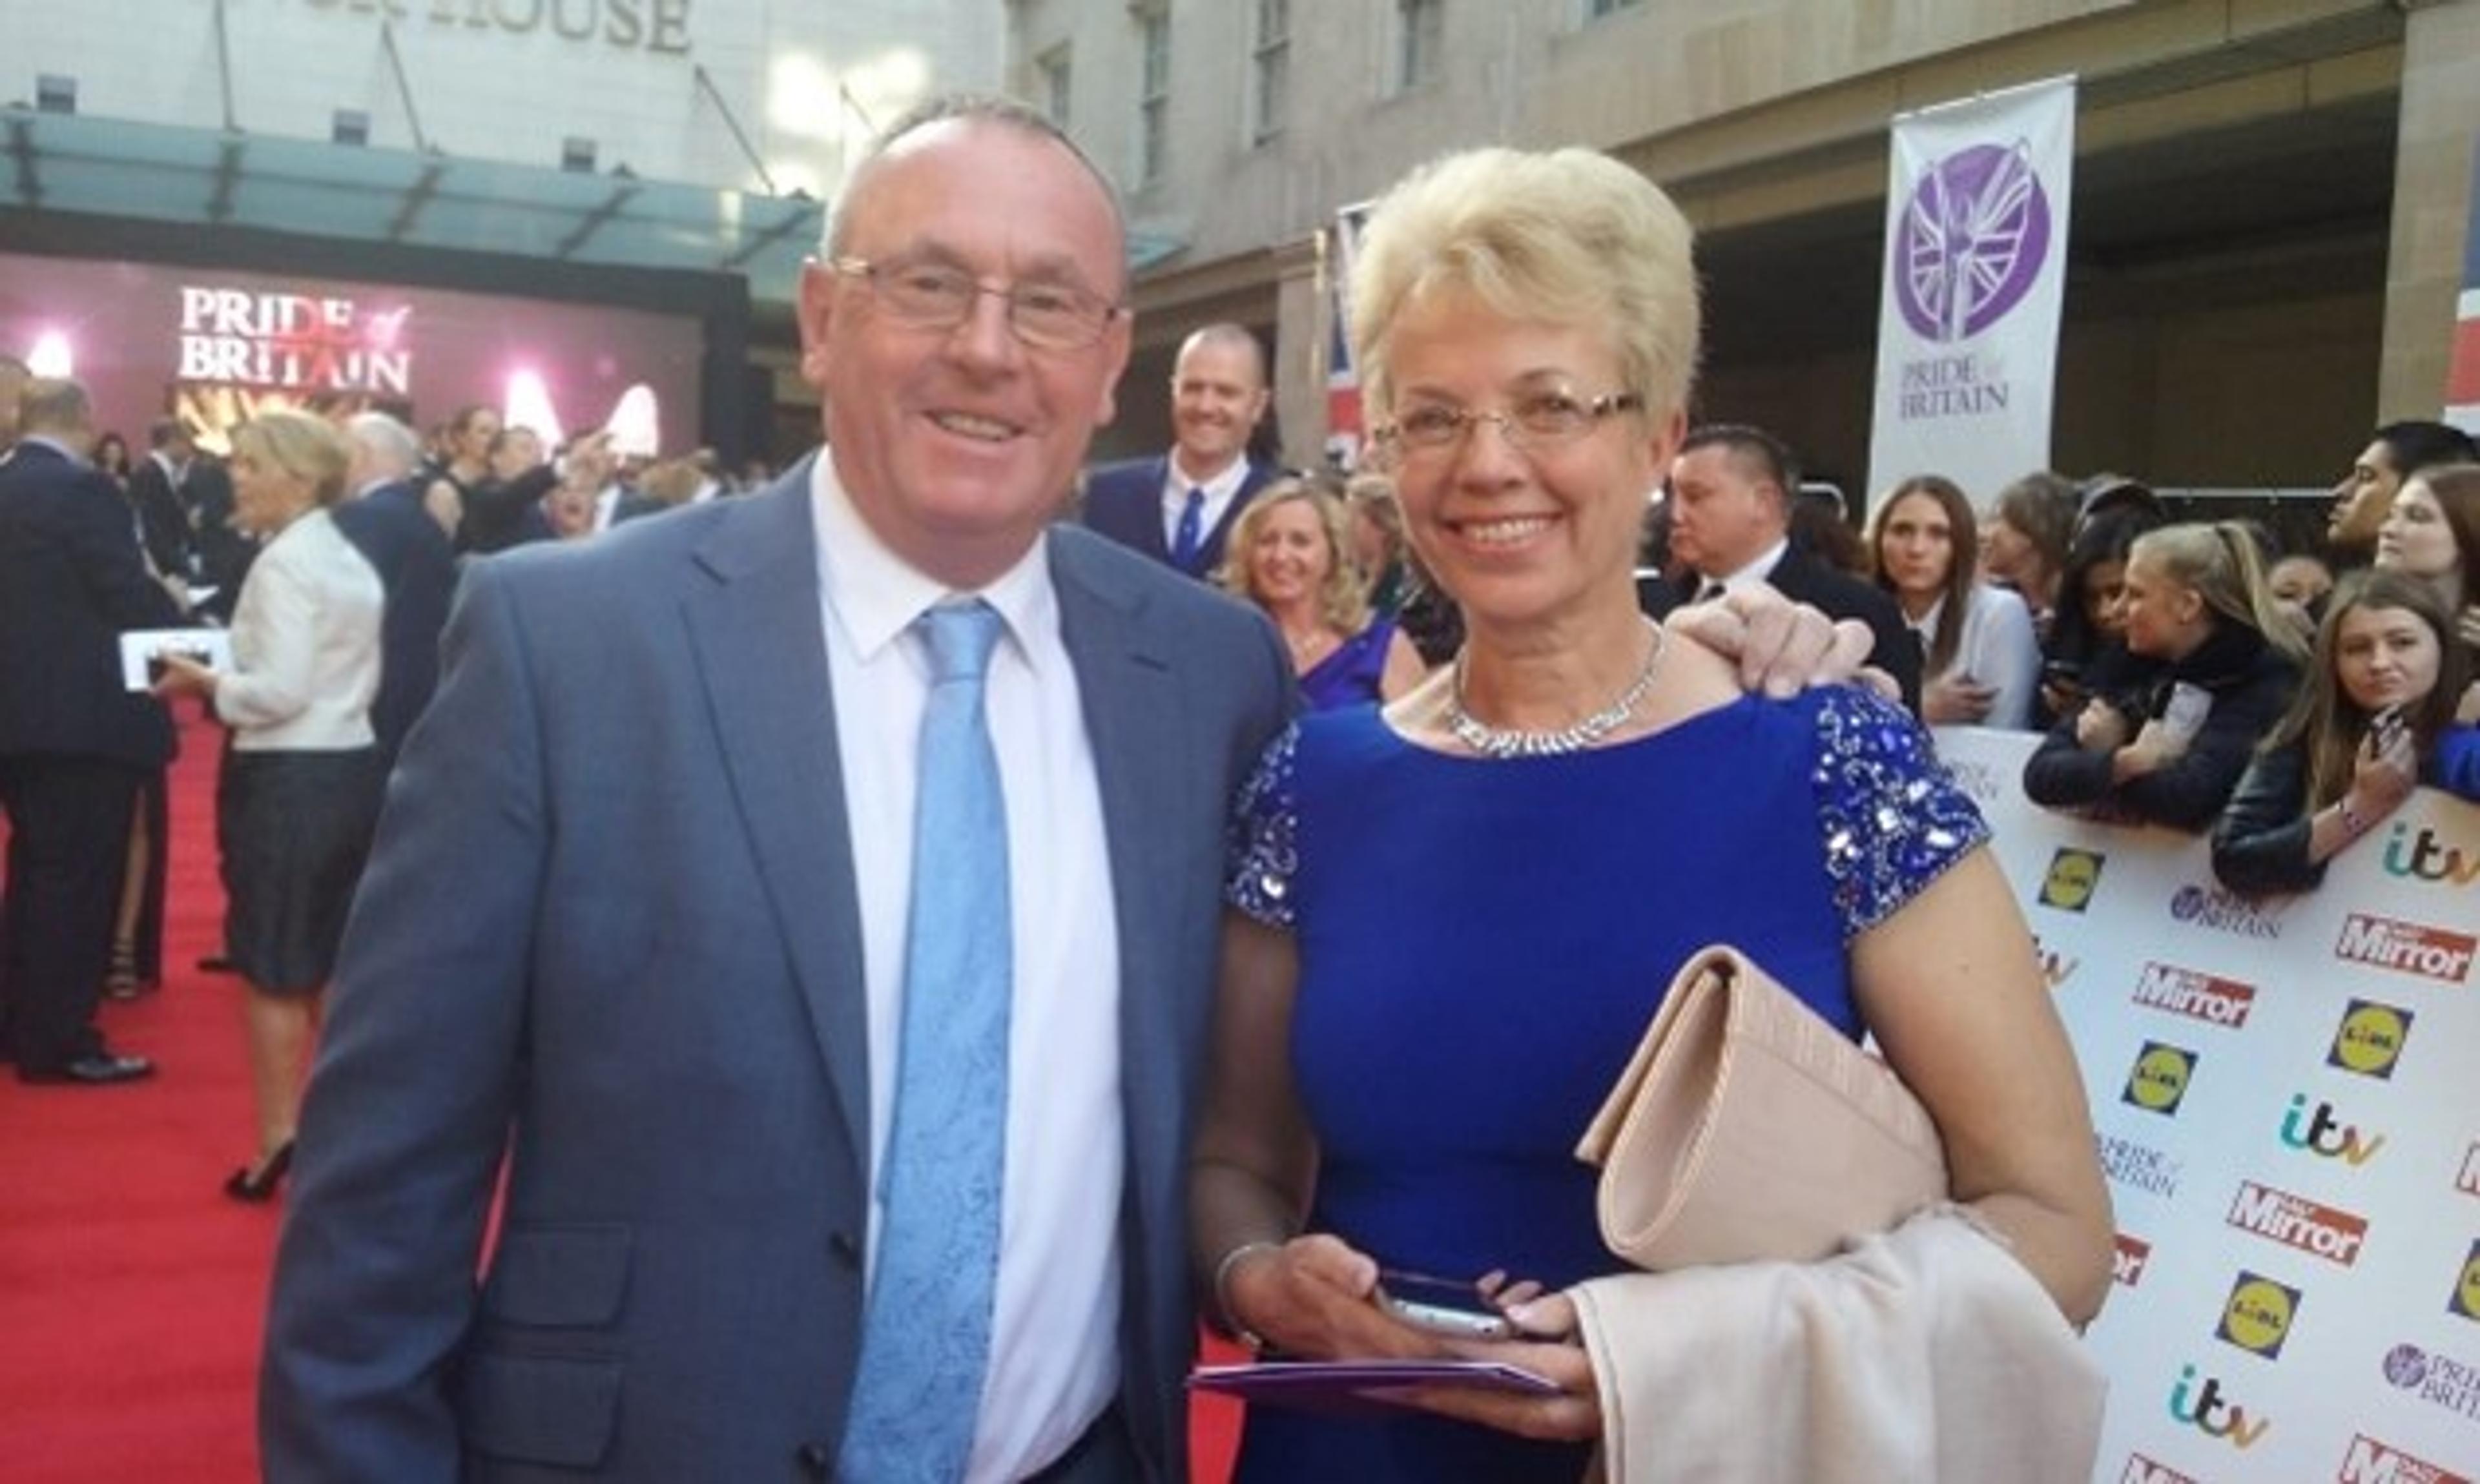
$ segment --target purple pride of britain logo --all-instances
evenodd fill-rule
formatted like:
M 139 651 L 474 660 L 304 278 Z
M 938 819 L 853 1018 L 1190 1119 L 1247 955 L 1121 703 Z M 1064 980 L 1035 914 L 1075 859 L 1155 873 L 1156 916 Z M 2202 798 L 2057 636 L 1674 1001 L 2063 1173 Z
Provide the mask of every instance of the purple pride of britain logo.
M 2024 140 L 2009 146 L 1983 144 L 1963 148 L 1935 161 L 1920 177 L 1901 216 L 1895 287 L 1899 308 L 1914 331 L 1925 340 L 1948 345 L 1986 331 L 2023 299 L 2038 277 L 2050 248 L 2052 211 Z

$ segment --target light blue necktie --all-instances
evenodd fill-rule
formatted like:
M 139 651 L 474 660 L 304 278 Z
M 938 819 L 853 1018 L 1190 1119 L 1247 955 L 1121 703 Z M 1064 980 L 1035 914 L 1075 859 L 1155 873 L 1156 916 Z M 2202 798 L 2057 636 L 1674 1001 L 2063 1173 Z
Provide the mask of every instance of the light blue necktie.
M 1206 493 L 1201 487 L 1191 487 L 1186 496 L 1177 524 L 1172 550 L 1173 564 L 1184 573 L 1195 574 L 1201 552 L 1202 508 Z
M 926 1484 L 962 1479 L 969 1459 L 990 1352 L 1001 1225 L 1012 953 L 1005 806 L 985 716 L 984 677 L 1002 621 L 989 605 L 978 601 L 931 608 L 919 622 L 933 671 L 917 744 L 918 779 L 900 1045 L 891 1121 L 881 1167 L 882 1231 L 865 1318 L 859 1372 L 836 1476 L 844 1484 Z

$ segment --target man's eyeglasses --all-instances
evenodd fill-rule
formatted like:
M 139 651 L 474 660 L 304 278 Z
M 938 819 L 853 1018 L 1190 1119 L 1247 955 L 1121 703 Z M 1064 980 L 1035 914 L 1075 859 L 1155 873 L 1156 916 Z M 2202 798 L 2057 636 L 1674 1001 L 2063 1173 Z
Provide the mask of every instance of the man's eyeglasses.
M 1548 448 L 1573 442 L 1615 414 L 1641 409 L 1643 399 L 1635 393 L 1613 393 L 1587 401 L 1567 393 L 1552 391 L 1524 395 L 1504 411 L 1479 411 L 1439 403 L 1414 404 L 1374 432 L 1380 448 L 1401 455 L 1445 451 L 1460 446 L 1477 422 L 1497 422 L 1503 437 L 1517 448 Z
M 882 304 L 895 319 L 924 329 L 950 330 L 969 318 L 979 295 L 992 294 L 1004 300 L 1011 332 L 1028 347 L 1058 351 L 1082 349 L 1095 344 L 1124 308 L 1072 286 L 1053 283 L 1020 283 L 1005 289 L 990 288 L 961 267 L 932 262 L 873 262 L 854 256 L 831 260 L 833 271 L 865 280 Z

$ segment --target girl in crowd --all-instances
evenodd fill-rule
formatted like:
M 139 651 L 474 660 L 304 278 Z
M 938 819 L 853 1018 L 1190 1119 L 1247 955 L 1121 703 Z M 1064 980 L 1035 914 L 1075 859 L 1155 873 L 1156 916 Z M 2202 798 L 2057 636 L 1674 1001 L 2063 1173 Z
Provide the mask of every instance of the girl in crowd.
M 2449 630 L 2469 661 L 2480 663 L 2480 465 L 2435 466 L 2403 482 L 2377 534 L 2376 568 L 2401 572 L 2428 585 L 2449 620 Z M 2462 719 L 2480 720 L 2480 690 L 2462 698 Z
M 1923 719 L 1930 725 L 1975 725 L 2018 730 L 2031 725 L 2042 658 L 2026 601 L 2014 592 L 1976 579 L 1973 553 L 1979 550 L 1972 506 L 1958 486 L 1933 473 L 1905 479 L 1880 503 L 1869 542 L 1877 584 L 1895 598 L 1908 626 L 1924 640 Z
M 2194 832 L 2206 831 L 2226 805 L 2255 747 L 2289 704 L 2304 648 L 2295 625 L 2265 589 L 2256 539 L 2236 523 L 2171 525 L 2135 538 L 2127 560 L 2121 600 L 2122 655 L 2105 654 L 2083 706 L 2059 722 L 2025 766 L 2025 791 L 2035 803 L 2056 808 L 2103 807 L 2107 812 Z
M 492 474 L 490 454 L 502 425 L 499 414 L 488 406 L 477 404 L 459 407 L 446 425 L 442 459 L 423 492 L 423 505 L 454 544 L 457 540 L 468 503 L 478 487 Z
M 1198 1277 L 1228 1326 L 1301 1359 L 1442 1356 L 1506 1361 L 1552 1379 L 1556 1394 L 1516 1396 L 1448 1384 L 1410 1392 L 1393 1417 L 1347 1420 L 1251 1407 L 1238 1478 L 1574 1484 L 1603 1430 L 1605 1385 L 1636 1415 L 1728 1432 L 1766 1413 L 1767 1393 L 1674 1382 L 1568 1342 L 1582 1319 L 1564 1292 L 1511 1305 L 1514 1339 L 1453 1341 L 1382 1307 L 1382 1265 L 1465 1283 L 1497 1268 L 1555 1291 L 1591 1279 L 1655 1307 L 1689 1274 L 1634 1273 L 1603 1244 L 1578 1139 L 1690 953 L 1717 939 L 1740 944 L 1847 1037 L 1873 1030 L 1943 1131 L 1953 1194 L 2008 1245 L 1971 1237 L 1963 1266 L 2004 1289 L 2004 1311 L 2072 1345 L 2060 1318 L 2088 1318 L 2108 1285 L 2109 1217 L 2079 1076 L 1982 820 L 1936 764 L 1917 722 L 1869 692 L 1829 685 L 1783 702 L 1744 695 L 1732 665 L 1641 618 L 1632 577 L 1644 507 L 1681 444 L 1700 318 L 1687 220 L 1642 174 L 1597 152 L 1483 150 L 1448 157 L 1408 177 L 1374 211 L 1355 268 L 1353 341 L 1414 550 L 1464 613 L 1468 640 L 1453 664 L 1391 705 L 1309 714 L 1274 743 L 1237 806 L 1210 1077 L 1189 1184 Z M 1903 1291 L 1862 1305 L 1856 1277 L 1830 1263 L 1727 1266 L 1733 1301 L 1660 1308 L 1657 1370 L 1697 1371 L 1724 1351 L 1773 1379 L 1802 1374 L 1818 1356 L 1792 1315 L 1820 1287 L 1884 1318 L 1906 1309 Z M 1925 1377 L 1932 1338 L 1840 1333 L 1891 1376 Z M 1941 1444 L 1990 1420 L 1936 1414 Z
M 235 524 L 265 542 L 245 581 L 230 627 L 234 669 L 221 675 L 180 656 L 168 656 L 159 694 L 198 693 L 232 732 L 218 793 L 218 833 L 227 890 L 226 953 L 247 984 L 245 1024 L 258 1127 L 257 1152 L 224 1186 L 235 1200 L 271 1200 L 290 1165 L 299 1103 L 321 1008 L 377 814 L 384 775 L 368 712 L 379 680 L 382 586 L 376 571 L 337 529 L 327 512 L 344 494 L 349 448 L 330 423 L 302 412 L 263 412 L 232 434 Z
M 1980 573 L 1990 582 L 2012 588 L 2023 599 L 2039 635 L 2046 638 L 2060 601 L 2073 602 L 2075 595 L 2064 583 L 2080 498 L 2076 483 L 2055 473 L 2038 472 L 2021 476 L 1999 494 L 1981 529 Z
M 120 488 L 126 491 L 131 472 L 130 456 L 125 439 L 116 431 L 104 431 L 96 440 L 92 454 L 92 463 Z
M 2102 662 L 2113 654 L 2123 662 L 2121 610 L 2126 562 L 2135 538 L 2162 524 L 2150 510 L 2131 507 L 2103 513 L 2078 529 L 2059 584 L 2062 600 L 2043 638 L 2043 680 L 2035 723 L 2045 729 L 2080 709 L 2094 682 L 2107 680 Z
M 1349 559 L 1347 517 L 1341 501 L 1305 480 L 1289 477 L 1264 489 L 1243 510 L 1234 527 L 1220 578 L 1225 588 L 1256 603 L 1274 619 L 1285 641 L 1308 706 L 1317 710 L 1394 699 L 1411 688 L 1425 674 L 1420 658 L 1390 615 L 1373 616 L 1356 571 Z
M 2212 861 L 2217 877 L 2231 889 L 2251 894 L 2305 890 L 2320 883 L 2328 860 L 2376 827 L 2424 780 L 2480 799 L 2480 729 L 2454 723 L 2454 707 L 2467 669 L 2446 619 L 2447 611 L 2429 586 L 2403 574 L 2379 569 L 2340 592 L 2319 628 L 2311 664 L 2294 704 L 2256 755 L 2213 832 Z

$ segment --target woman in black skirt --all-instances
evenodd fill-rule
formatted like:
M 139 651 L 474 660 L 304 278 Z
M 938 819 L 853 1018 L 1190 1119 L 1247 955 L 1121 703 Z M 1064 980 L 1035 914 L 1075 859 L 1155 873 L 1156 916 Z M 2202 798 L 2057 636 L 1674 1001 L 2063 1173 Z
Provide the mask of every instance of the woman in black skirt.
M 219 674 L 181 656 L 167 656 L 159 694 L 199 693 L 233 730 L 218 800 L 218 832 L 227 890 L 227 952 L 248 985 L 245 1020 L 258 1123 L 257 1153 L 225 1183 L 226 1193 L 246 1202 L 271 1199 L 289 1166 L 300 1097 L 325 986 L 374 829 L 384 777 L 368 713 L 379 677 L 382 586 L 376 571 L 336 528 L 326 510 L 345 494 L 349 446 L 327 422 L 301 413 L 271 410 L 238 427 L 231 438 L 236 525 L 264 542 L 242 589 L 230 627 L 234 668 Z

